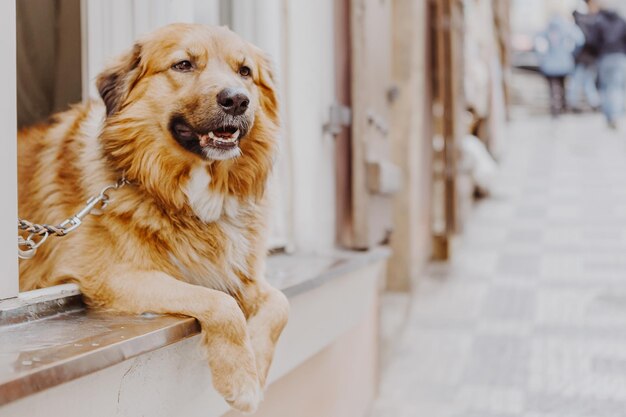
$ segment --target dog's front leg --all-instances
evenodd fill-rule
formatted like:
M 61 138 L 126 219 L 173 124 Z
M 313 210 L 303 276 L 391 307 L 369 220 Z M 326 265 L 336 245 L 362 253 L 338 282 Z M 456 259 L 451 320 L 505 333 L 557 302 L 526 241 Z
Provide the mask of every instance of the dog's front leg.
M 182 282 L 166 274 L 155 271 L 137 271 L 120 267 L 106 276 L 103 285 L 96 290 L 85 288 L 86 295 L 97 303 L 121 311 L 138 314 L 144 312 L 181 314 L 195 317 L 202 326 L 202 339 L 205 346 L 214 386 L 232 407 L 245 412 L 254 412 L 260 402 L 262 394 L 256 367 L 254 354 L 251 347 L 244 314 L 234 298 L 222 292 Z
M 248 329 L 256 359 L 256 363 L 261 387 L 265 386 L 267 375 L 273 358 L 275 347 L 279 337 L 287 323 L 289 310 L 289 303 L 282 292 L 272 287 L 263 280 L 249 285 L 242 293 L 241 303 L 248 316 Z

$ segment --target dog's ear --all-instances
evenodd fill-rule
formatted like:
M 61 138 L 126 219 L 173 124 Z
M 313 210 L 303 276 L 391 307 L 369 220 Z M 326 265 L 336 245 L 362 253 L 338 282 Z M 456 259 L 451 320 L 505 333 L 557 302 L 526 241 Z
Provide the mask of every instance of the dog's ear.
M 119 110 L 132 89 L 142 76 L 141 63 L 141 44 L 135 44 L 132 50 L 121 56 L 116 63 L 111 66 L 98 75 L 96 82 L 97 89 L 106 106 L 107 116 L 113 114 Z
M 259 76 L 258 84 L 260 89 L 260 102 L 261 106 L 274 121 L 278 121 L 279 112 L 277 88 L 273 66 L 270 59 L 264 53 L 257 53 L 257 64 Z

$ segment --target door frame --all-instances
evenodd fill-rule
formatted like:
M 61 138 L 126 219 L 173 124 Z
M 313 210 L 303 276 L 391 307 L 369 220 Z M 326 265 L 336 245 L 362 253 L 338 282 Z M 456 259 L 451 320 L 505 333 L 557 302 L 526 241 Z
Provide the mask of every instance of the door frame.
M 352 124 L 343 127 L 339 133 L 335 135 L 336 199 L 336 236 L 338 245 L 349 248 L 353 248 L 353 217 L 352 213 L 353 207 L 352 190 Z M 336 0 L 334 4 L 335 62 L 335 100 L 337 104 L 352 108 L 352 70 L 351 0 Z
M 0 154 L 0 169 L 3 179 L 0 189 L 2 196 L 0 200 L 0 263 L 2 267 L 2 274 L 0 278 L 0 300 L 17 296 L 19 287 L 16 229 L 17 209 L 17 135 L 16 74 L 17 70 L 16 53 L 16 5 L 14 1 L 2 1 L 0 5 L 0 26 L 2 33 L 0 37 L 0 52 L 6 61 L 0 70 L 0 90 L 4 92 L 0 97 L 0 124 L 3 134 L 3 150 Z

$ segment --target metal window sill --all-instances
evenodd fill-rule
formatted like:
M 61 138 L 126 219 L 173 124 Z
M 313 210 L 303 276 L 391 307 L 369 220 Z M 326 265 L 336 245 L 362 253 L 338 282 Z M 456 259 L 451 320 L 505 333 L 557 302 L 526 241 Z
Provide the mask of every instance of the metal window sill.
M 200 329 L 195 319 L 181 316 L 149 315 L 135 316 L 118 314 L 85 308 L 80 295 L 75 286 L 68 285 L 54 295 L 46 294 L 46 290 L 28 293 L 20 298 L 0 302 L 0 406 L 46 389 L 101 370 L 142 354 L 150 352 L 198 334 Z M 291 298 L 316 288 L 335 278 L 369 264 L 388 257 L 389 251 L 385 247 L 366 252 L 336 252 L 329 255 L 276 255 L 269 258 L 268 267 L 268 278 L 272 284 L 281 289 Z

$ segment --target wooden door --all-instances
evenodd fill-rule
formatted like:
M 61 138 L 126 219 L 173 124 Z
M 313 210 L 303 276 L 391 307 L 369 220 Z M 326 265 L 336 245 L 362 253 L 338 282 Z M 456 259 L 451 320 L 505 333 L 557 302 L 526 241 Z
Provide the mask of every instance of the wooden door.
M 352 122 L 351 148 L 352 176 L 351 182 L 352 188 L 352 247 L 358 249 L 367 249 L 385 241 L 391 229 L 392 215 L 392 201 L 391 196 L 398 188 L 400 177 L 397 167 L 391 163 L 391 148 L 389 120 L 389 99 L 391 88 L 391 0 L 352 0 L 350 4 L 351 43 L 351 76 Z
M 463 68 L 463 20 L 461 0 L 430 0 L 431 34 L 434 43 L 432 59 L 433 91 L 433 203 L 432 209 L 433 231 L 433 255 L 435 259 L 444 260 L 450 258 L 451 242 L 454 235 L 459 229 L 460 219 L 457 163 L 459 158 L 458 143 L 465 130 L 463 120 L 464 109 Z

